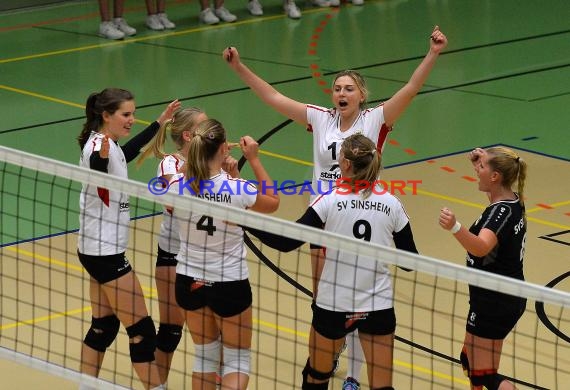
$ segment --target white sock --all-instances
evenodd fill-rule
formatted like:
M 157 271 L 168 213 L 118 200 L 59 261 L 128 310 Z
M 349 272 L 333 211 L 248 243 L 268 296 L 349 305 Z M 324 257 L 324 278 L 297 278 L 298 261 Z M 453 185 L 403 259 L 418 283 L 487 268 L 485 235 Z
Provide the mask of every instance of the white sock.
M 347 348 L 347 359 L 348 363 L 347 372 L 347 377 L 351 377 L 359 381 L 360 381 L 360 374 L 362 366 L 365 360 L 364 353 L 359 339 L 358 330 L 354 331 L 346 336 Z

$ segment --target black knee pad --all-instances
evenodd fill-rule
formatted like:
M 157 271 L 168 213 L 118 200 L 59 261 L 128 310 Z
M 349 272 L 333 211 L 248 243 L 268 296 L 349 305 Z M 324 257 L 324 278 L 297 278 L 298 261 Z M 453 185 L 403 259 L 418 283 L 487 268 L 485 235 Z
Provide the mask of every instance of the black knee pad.
M 484 386 L 488 390 L 498 390 L 501 383 L 505 378 L 505 377 L 495 372 L 494 373 L 490 373 L 482 375 L 472 375 L 470 378 L 472 385 L 477 386 Z
M 98 318 L 92 317 L 91 326 L 86 335 L 84 340 L 84 344 L 99 352 L 105 352 L 108 347 L 113 343 L 118 333 L 120 326 L 120 320 L 114 315 Z
M 391 386 L 386 386 L 384 387 L 372 389 L 373 390 L 396 390 Z
M 130 326 L 126 329 L 128 336 L 132 339 L 129 345 L 131 361 L 134 363 L 141 363 L 155 361 L 154 353 L 156 348 L 156 329 L 151 317 L 147 316 L 136 323 Z
M 308 359 L 305 367 L 302 372 L 303 377 L 302 390 L 327 390 L 330 377 L 334 374 L 334 370 L 327 373 L 320 372 L 311 367 L 309 363 L 309 359 Z M 320 380 L 327 381 L 322 383 L 308 383 L 307 379 L 309 375 L 310 376 L 315 379 Z
M 183 327 L 179 325 L 172 324 L 160 323 L 159 328 L 157 335 L 157 349 L 167 353 L 171 353 L 175 351 L 181 339 Z

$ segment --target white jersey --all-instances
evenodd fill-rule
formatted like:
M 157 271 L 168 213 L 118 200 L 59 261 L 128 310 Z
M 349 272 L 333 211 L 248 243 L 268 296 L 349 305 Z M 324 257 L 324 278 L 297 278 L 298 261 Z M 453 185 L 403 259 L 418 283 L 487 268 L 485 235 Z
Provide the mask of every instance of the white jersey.
M 160 228 L 160 233 L 158 239 L 158 244 L 161 249 L 169 253 L 175 254 L 178 253 L 179 247 L 179 238 L 177 226 L 173 225 L 174 221 L 172 217 L 172 210 L 166 207 L 163 207 L 163 217 Z M 158 167 L 157 172 L 157 177 L 170 176 L 176 175 L 184 164 L 184 160 L 176 155 L 165 155 Z
M 312 200 L 334 187 L 336 180 L 341 177 L 338 161 L 341 146 L 344 139 L 359 132 L 370 139 L 376 144 L 378 152 L 382 152 L 388 133 L 392 130 L 385 123 L 382 103 L 376 107 L 360 111 L 359 115 L 350 128 L 345 131 L 340 131 L 340 114 L 335 108 L 331 109 L 307 104 L 307 121 L 309 125 L 308 130 L 313 133 L 313 160 L 314 164 L 312 184 L 314 195 L 310 195 Z
M 114 191 L 88 184 L 84 184 L 80 196 L 80 225 L 78 241 L 78 249 L 81 254 L 96 256 L 104 256 L 117 254 L 125 252 L 128 244 L 128 232 L 130 219 L 129 198 L 127 194 Z M 127 165 L 123 151 L 117 143 L 109 139 L 109 158 L 107 170 L 108 174 L 124 178 L 128 177 Z M 90 168 L 90 156 L 101 149 L 101 145 L 104 135 L 96 132 L 92 132 L 82 151 L 80 162 L 80 166 Z
M 216 282 L 246 280 L 249 276 L 246 258 L 246 250 L 243 235 L 243 229 L 236 225 L 201 214 L 197 214 L 174 208 L 174 218 L 178 221 L 180 240 L 180 249 L 177 256 L 178 264 L 176 269 L 177 273 L 203 280 Z M 183 175 L 177 175 L 171 180 L 170 191 L 188 196 L 197 196 L 208 201 L 227 204 L 232 207 L 245 209 L 250 207 L 255 203 L 257 196 L 257 188 L 245 180 L 233 178 L 221 170 L 219 175 L 209 178 L 210 189 L 199 195 L 192 195 L 184 184 L 186 180 Z
M 317 305 L 324 309 L 334 311 L 354 312 L 383 310 L 393 307 L 393 295 L 391 278 L 388 267 L 378 259 L 360 256 L 332 249 L 325 249 L 326 259 L 318 287 Z M 373 243 L 393 247 L 393 233 L 401 231 L 410 221 L 399 199 L 377 186 L 377 194 L 372 193 L 365 200 L 360 193 L 340 193 L 346 189 L 340 189 L 319 197 L 310 205 L 325 224 L 324 229 L 344 236 L 360 238 Z

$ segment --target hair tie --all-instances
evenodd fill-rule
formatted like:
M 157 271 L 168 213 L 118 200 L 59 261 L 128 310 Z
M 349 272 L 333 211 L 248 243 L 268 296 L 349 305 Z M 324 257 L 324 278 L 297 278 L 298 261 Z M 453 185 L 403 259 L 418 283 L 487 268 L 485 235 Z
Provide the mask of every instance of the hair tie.
M 517 156 L 516 159 L 517 164 L 520 160 L 520 156 Z
M 214 133 L 210 131 L 210 132 L 207 133 L 207 138 L 211 140 L 214 140 L 215 138 L 215 137 Z

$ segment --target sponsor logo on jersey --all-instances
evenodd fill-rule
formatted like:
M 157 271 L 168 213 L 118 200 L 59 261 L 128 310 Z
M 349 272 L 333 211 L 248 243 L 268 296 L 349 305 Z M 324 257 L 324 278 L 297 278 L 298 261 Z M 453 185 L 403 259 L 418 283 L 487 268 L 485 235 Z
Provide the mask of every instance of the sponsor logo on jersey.
M 341 178 L 341 173 L 339 172 L 322 171 L 320 174 L 320 179 L 323 180 L 332 181 L 337 180 Z
M 355 322 L 360 320 L 364 320 L 368 317 L 369 313 L 367 312 L 361 312 L 357 313 L 350 313 L 346 314 L 345 328 L 347 329 L 354 325 Z

